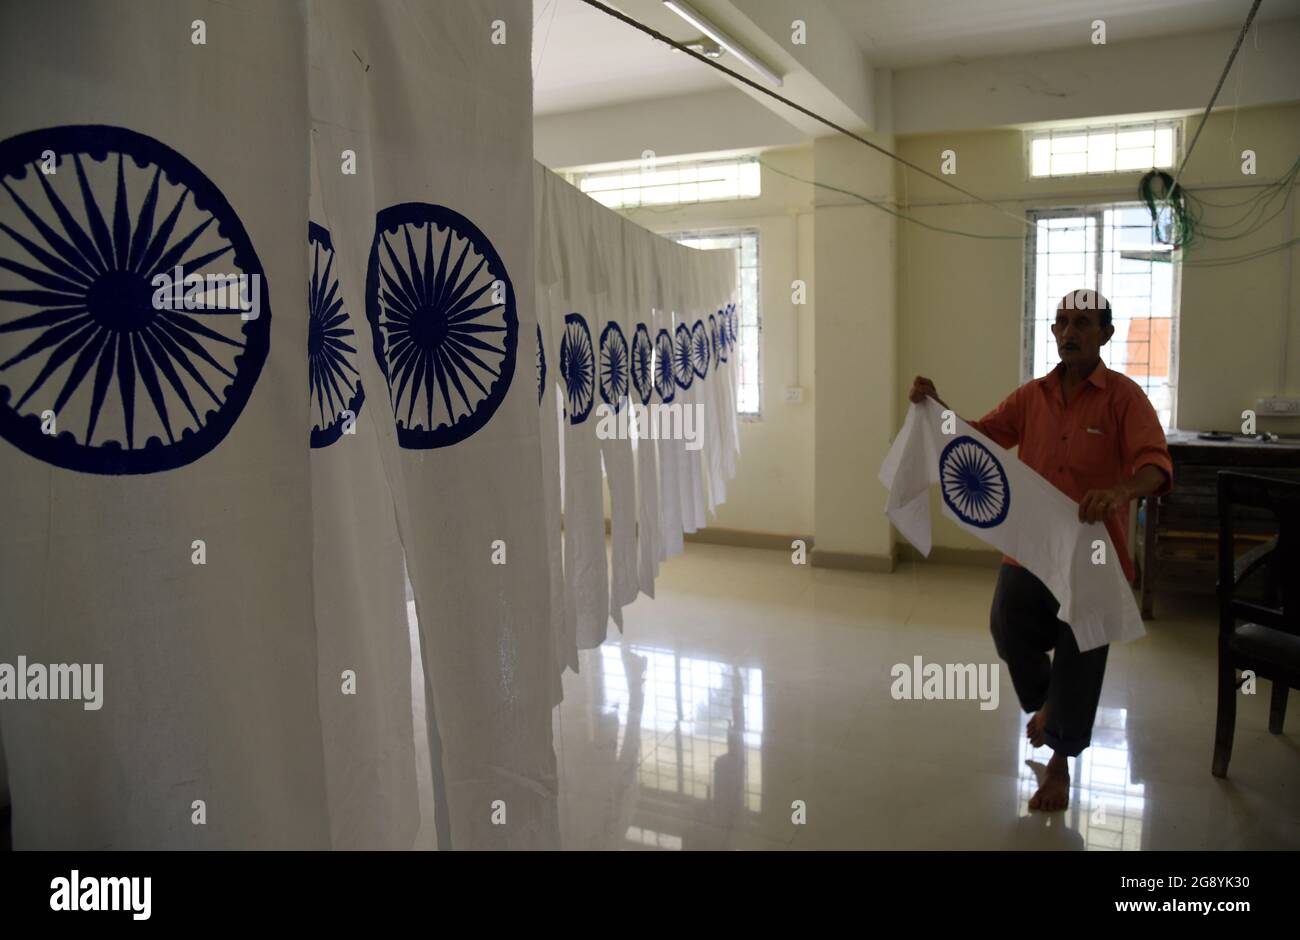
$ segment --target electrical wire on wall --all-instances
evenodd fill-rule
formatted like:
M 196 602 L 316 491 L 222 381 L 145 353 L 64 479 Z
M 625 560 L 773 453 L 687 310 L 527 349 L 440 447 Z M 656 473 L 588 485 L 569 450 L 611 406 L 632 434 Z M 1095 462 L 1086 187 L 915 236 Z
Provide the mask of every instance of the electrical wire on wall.
M 1004 235 L 969 232 L 928 223 L 906 212 L 893 208 L 889 204 L 854 191 L 815 180 L 806 179 L 782 170 L 759 158 L 759 164 L 770 171 L 795 181 L 851 197 L 892 216 L 939 233 L 982 240 L 1008 240 L 1023 241 L 1024 235 Z M 1194 240 L 1194 234 L 1204 228 L 1200 221 L 1203 203 L 1180 188 L 1177 204 L 1176 222 L 1168 219 L 1157 223 L 1157 239 L 1176 248 L 1184 248 Z M 1280 194 L 1284 194 L 1282 205 L 1270 215 L 1231 235 L 1206 234 L 1202 237 L 1223 241 L 1231 241 L 1254 234 L 1286 207 L 1300 171 L 1300 157 L 1287 175 L 1276 181 L 1262 185 L 1262 192 L 1240 204 L 1267 208 Z M 1247 262 L 1300 244 L 1300 238 L 1293 239 L 1235 256 L 1201 259 L 1181 259 L 1180 264 L 1196 267 L 1223 266 Z M 1163 193 L 1151 191 L 1150 178 L 1163 177 L 1166 186 L 1173 183 L 1168 174 L 1153 171 L 1144 177 L 1138 194 L 1155 216 L 1172 211 L 1164 206 L 1156 207 L 1155 203 L 1163 201 Z M 1177 231 L 1176 240 L 1172 242 L 1170 233 Z M 1257 212 L 1253 207 L 1246 215 Z M 1182 205 L 1187 199 L 1187 209 Z
M 1200 240 L 1233 241 L 1256 233 L 1287 208 L 1300 168 L 1300 157 L 1280 180 L 1264 185 L 1261 192 L 1240 203 L 1221 205 L 1195 196 L 1178 183 L 1262 1 L 1254 1 L 1177 172 L 1172 176 L 1156 169 L 1143 176 L 1139 186 L 1139 198 L 1149 207 L 1157 241 L 1174 249 L 1186 249 Z M 1030 228 L 1033 224 L 1027 218 L 918 165 L 771 90 L 597 0 L 581 0 L 742 83 L 827 126 L 910 169 Z M 933 225 L 883 202 L 853 191 L 819 181 L 802 179 L 760 159 L 760 165 L 772 172 L 803 183 L 851 197 L 902 220 L 940 233 L 985 240 L 1023 240 L 1023 233 L 1012 235 L 976 233 Z M 1244 263 L 1300 245 L 1300 238 L 1291 238 L 1281 243 L 1237 255 L 1217 258 L 1189 259 L 1170 251 L 1168 260 L 1195 267 L 1214 267 Z M 1204 220 L 1204 207 L 1218 208 L 1249 207 L 1237 222 L 1217 226 Z M 1280 196 L 1282 201 L 1270 215 L 1265 215 Z

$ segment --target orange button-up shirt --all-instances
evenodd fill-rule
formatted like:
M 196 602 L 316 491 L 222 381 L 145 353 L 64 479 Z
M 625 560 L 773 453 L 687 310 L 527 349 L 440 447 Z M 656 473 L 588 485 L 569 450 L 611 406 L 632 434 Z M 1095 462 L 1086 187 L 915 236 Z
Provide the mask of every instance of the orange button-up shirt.
M 1018 458 L 1075 501 L 1080 501 L 1089 490 L 1109 488 L 1129 480 L 1143 465 L 1153 465 L 1165 471 L 1166 481 L 1156 496 L 1169 492 L 1173 466 L 1158 417 L 1142 388 L 1129 378 L 1099 364 L 1067 405 L 1064 399 L 1061 383 L 1062 364 L 1042 378 L 1031 380 L 1018 388 L 982 419 L 969 424 L 1007 449 L 1018 446 Z M 1129 508 L 1127 504 L 1106 517 L 1105 524 L 1128 581 L 1134 581 L 1134 570 L 1127 543 Z M 1003 558 L 1007 563 L 1016 564 L 1015 559 Z

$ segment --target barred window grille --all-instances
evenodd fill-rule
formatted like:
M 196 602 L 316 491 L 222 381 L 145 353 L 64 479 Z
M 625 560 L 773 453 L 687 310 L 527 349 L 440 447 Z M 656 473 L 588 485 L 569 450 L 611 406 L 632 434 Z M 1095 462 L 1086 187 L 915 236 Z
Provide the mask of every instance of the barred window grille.
M 1026 131 L 1029 173 L 1032 178 L 1072 176 L 1172 168 L 1180 142 L 1181 123 L 1177 121 L 1149 121 L 1137 123 L 1094 125 Z
M 1165 428 L 1174 427 L 1177 372 L 1178 272 L 1168 247 L 1154 240 L 1148 208 L 1138 202 L 1099 206 L 1030 210 L 1027 217 L 1034 223 L 1027 237 L 1022 380 L 1045 376 L 1059 361 L 1051 329 L 1059 300 L 1073 289 L 1088 288 L 1100 291 L 1111 303 L 1114 335 L 1100 353 L 1107 368 L 1124 373 L 1143 387 Z

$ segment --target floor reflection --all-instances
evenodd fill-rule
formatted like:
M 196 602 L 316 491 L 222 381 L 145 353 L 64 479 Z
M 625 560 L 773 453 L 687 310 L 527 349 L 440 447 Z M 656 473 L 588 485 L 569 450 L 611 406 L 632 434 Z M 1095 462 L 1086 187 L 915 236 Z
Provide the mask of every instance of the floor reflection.
M 1114 646 L 1091 745 L 1072 765 L 1071 807 L 1062 813 L 1029 812 L 1027 804 L 1038 784 L 1030 760 L 1044 765 L 1052 752 L 1027 746 L 1022 715 L 1004 672 L 1000 708 L 986 713 L 970 702 L 898 702 L 889 695 L 889 665 L 922 653 L 928 662 L 980 662 L 995 655 L 985 624 L 993 574 L 970 566 L 910 565 L 904 578 L 790 566 L 788 553 L 691 544 L 687 557 L 667 564 L 653 600 L 643 597 L 624 611 L 626 633 L 580 655 L 580 670 L 564 676 L 565 700 L 554 716 L 564 849 L 687 850 L 854 850 L 869 849 L 1100 850 L 1291 849 L 1300 844 L 1300 806 L 1294 798 L 1300 758 L 1294 737 L 1300 698 L 1292 696 L 1287 735 L 1268 735 L 1269 696 L 1241 696 L 1231 778 L 1211 778 L 1208 765 L 1215 715 L 1217 624 L 1199 605 L 1170 606 L 1141 642 Z
M 625 840 L 630 848 L 683 849 L 683 837 L 665 829 L 679 828 L 682 822 L 729 829 L 749 814 L 759 814 L 762 803 L 763 671 L 647 645 L 610 642 L 595 650 L 589 666 L 584 662 L 590 707 L 586 713 L 615 756 L 614 766 L 621 770 L 617 787 L 623 811 L 614 815 L 626 820 Z
M 1147 807 L 1144 784 L 1131 782 L 1128 724 L 1128 708 L 1099 707 L 1091 745 L 1072 763 L 1070 805 L 1063 815 L 1062 825 L 1079 833 L 1087 850 L 1138 850 L 1142 848 L 1143 822 Z M 1042 766 L 1051 755 L 1050 749 L 1033 747 L 1022 737 L 1020 749 L 1021 772 L 1016 786 L 1019 816 L 1040 815 L 1028 809 L 1028 801 L 1038 786 L 1038 774 L 1033 765 Z

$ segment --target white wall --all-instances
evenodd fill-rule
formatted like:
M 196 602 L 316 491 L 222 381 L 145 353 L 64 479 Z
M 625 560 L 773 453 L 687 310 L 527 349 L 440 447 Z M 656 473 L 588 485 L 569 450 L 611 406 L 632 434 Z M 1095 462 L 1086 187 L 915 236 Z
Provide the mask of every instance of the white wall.
M 969 60 L 893 72 L 894 133 L 913 134 L 1162 111 L 1203 111 L 1238 33 L 1238 29 L 1126 43 L 1120 35 L 1111 34 L 1106 45 L 1033 54 Z M 1219 106 L 1247 106 L 1300 100 L 1300 18 L 1270 22 L 1252 29 L 1221 95 Z
M 642 159 L 645 149 L 662 157 L 738 149 L 798 145 L 804 143 L 804 135 L 763 106 L 738 90 L 726 90 L 631 102 L 620 105 L 534 118 L 534 158 L 551 169 Z

